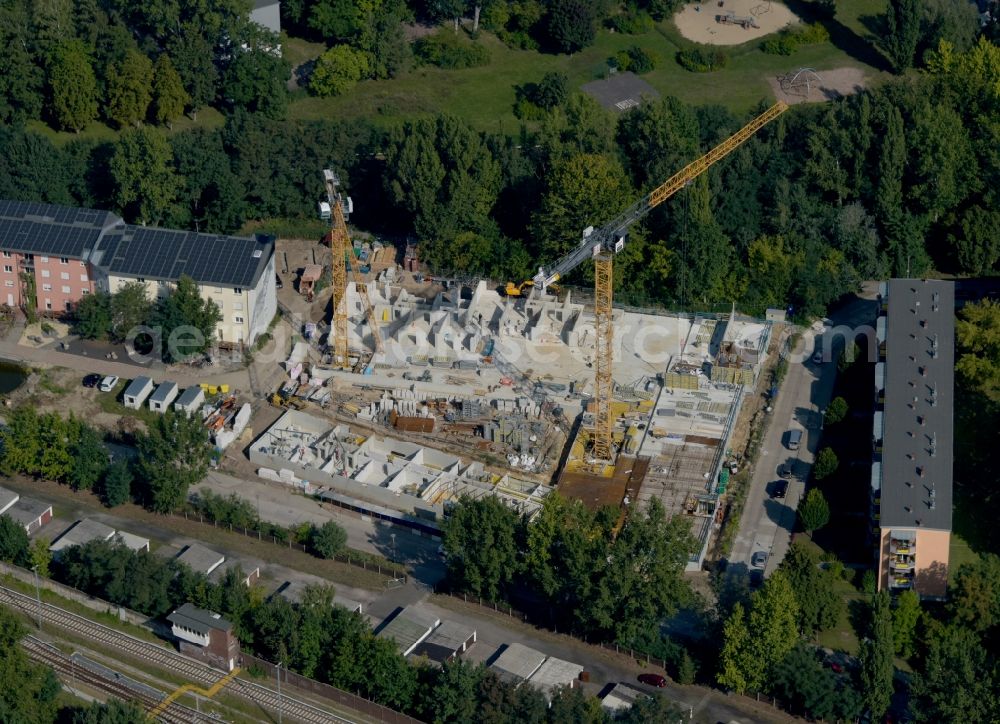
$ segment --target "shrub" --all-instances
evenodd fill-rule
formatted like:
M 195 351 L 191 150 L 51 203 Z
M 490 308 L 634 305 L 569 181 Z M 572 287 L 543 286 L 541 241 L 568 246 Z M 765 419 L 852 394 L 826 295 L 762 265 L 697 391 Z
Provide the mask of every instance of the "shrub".
M 798 45 L 790 35 L 781 34 L 776 37 L 769 38 L 761 43 L 761 50 L 765 53 L 775 55 L 782 55 L 787 56 L 792 54 Z
M 817 22 L 794 30 L 783 30 L 777 36 L 769 38 L 761 43 L 762 51 L 769 54 L 782 55 L 791 55 L 799 45 L 826 43 L 830 38 L 829 33 L 823 25 Z
M 825 418 L 826 423 L 833 424 L 840 422 L 847 416 L 849 409 L 848 404 L 843 397 L 839 396 L 831 401 L 826 411 Z
M 719 49 L 694 48 L 677 52 L 676 58 L 678 63 L 687 70 L 694 72 L 710 72 L 724 68 L 728 62 L 728 55 L 723 51 Z
M 318 59 L 309 81 L 309 89 L 313 94 L 323 97 L 340 95 L 349 91 L 362 79 L 370 76 L 371 72 L 370 56 L 365 52 L 356 50 L 347 45 L 337 45 L 322 54 Z
M 640 34 L 648 32 L 654 28 L 654 22 L 651 16 L 645 10 L 637 10 L 634 6 L 629 8 L 626 12 L 616 15 L 608 19 L 607 26 L 618 32 L 626 34 Z
M 316 555 L 322 558 L 328 559 L 332 558 L 342 551 L 347 541 L 347 535 L 345 530 L 335 522 L 329 521 L 314 529 L 311 536 L 311 546 Z
M 816 480 L 822 480 L 833 474 L 839 466 L 839 460 L 835 452 L 829 447 L 825 447 L 817 454 L 813 470 L 813 475 Z
M 647 73 L 655 68 L 658 59 L 652 54 L 637 46 L 633 46 L 619 52 L 609 60 L 609 64 L 614 66 L 623 71 L 631 71 L 637 74 Z
M 485 46 L 464 41 L 456 34 L 450 31 L 443 30 L 420 39 L 414 45 L 414 54 L 421 62 L 447 69 L 456 69 L 476 67 L 485 65 L 490 62 L 490 52 Z

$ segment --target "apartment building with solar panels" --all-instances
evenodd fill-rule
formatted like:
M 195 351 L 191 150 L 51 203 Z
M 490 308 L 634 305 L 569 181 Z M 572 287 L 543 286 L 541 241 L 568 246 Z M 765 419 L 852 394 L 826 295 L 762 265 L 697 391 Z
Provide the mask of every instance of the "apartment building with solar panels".
M 127 282 L 143 282 L 151 299 L 168 295 L 179 277 L 189 275 L 199 286 L 202 296 L 218 304 L 223 317 L 217 329 L 219 342 L 237 346 L 252 344 L 258 335 L 265 331 L 277 310 L 274 244 L 272 239 L 228 236 L 130 225 L 110 212 L 17 201 L 0 201 L 0 302 L 14 308 L 33 304 L 40 313 L 58 315 L 72 312 L 81 297 L 99 291 L 114 292 Z
M 942 599 L 947 592 L 952 521 L 955 296 L 952 282 L 926 280 L 896 279 L 880 285 L 880 311 L 875 330 L 880 349 L 875 382 L 877 404 L 873 424 L 874 456 L 871 479 L 872 518 L 878 568 L 878 588 L 892 592 L 913 589 L 923 598 Z

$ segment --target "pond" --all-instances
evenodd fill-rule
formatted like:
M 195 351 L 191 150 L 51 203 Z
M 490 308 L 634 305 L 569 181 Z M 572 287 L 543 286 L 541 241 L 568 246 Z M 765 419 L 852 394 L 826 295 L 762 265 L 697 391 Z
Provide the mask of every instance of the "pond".
M 25 380 L 26 376 L 24 369 L 18 365 L 10 362 L 0 361 L 0 395 L 5 395 L 11 392 L 19 386 Z

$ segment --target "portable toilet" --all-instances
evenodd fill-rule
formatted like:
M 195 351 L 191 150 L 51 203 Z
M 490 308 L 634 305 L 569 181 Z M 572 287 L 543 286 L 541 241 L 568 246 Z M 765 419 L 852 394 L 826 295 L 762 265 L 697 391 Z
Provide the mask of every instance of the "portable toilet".
M 163 413 L 167 411 L 170 405 L 178 395 L 179 391 L 177 383 L 168 381 L 160 384 L 149 398 L 149 407 L 151 411 Z
M 136 410 L 140 409 L 145 401 L 153 391 L 154 387 L 153 381 L 148 376 L 139 376 L 132 381 L 125 391 L 123 397 L 123 403 L 125 407 Z
M 199 386 L 191 387 L 184 391 L 174 403 L 174 409 L 190 416 L 196 413 L 204 402 L 205 398 L 205 390 Z

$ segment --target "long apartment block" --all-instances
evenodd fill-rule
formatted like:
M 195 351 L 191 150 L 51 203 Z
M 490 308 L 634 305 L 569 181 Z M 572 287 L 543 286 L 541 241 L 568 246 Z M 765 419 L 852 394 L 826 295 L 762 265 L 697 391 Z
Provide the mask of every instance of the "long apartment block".
M 879 590 L 915 590 L 922 598 L 939 599 L 946 597 L 952 524 L 953 478 L 954 334 L 955 320 L 954 285 L 950 282 L 929 280 L 895 279 L 881 284 L 876 334 L 879 350 L 875 381 L 876 407 L 873 424 L 874 452 L 871 479 L 872 532 L 876 547 Z
M 111 212 L 18 201 L 0 200 L 0 304 L 18 308 L 33 307 L 40 313 L 55 315 L 72 313 L 80 299 L 97 291 L 113 293 L 129 282 L 143 282 L 150 300 L 167 295 L 181 275 L 190 276 L 199 286 L 202 296 L 217 303 L 223 316 L 216 332 L 220 342 L 238 346 L 251 343 L 267 328 L 277 310 L 274 240 L 266 237 L 250 238 L 129 225 Z

